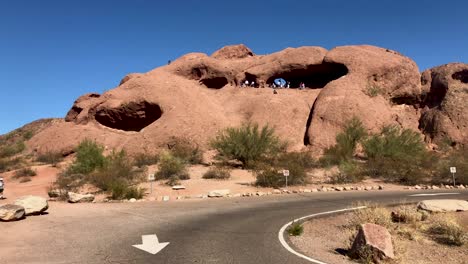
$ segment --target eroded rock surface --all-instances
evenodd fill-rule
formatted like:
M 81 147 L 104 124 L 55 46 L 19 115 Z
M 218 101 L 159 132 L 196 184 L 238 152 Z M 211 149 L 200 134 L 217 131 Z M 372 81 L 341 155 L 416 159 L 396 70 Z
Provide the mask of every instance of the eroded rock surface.
M 211 55 L 200 53 L 190 53 L 166 65 L 142 74 L 130 74 L 124 77 L 118 86 L 100 95 L 91 93 L 77 99 L 65 118 L 66 122 L 54 124 L 37 135 L 27 144 L 37 151 L 69 152 L 81 141 L 86 138 L 94 140 L 110 148 L 125 148 L 130 154 L 163 147 L 173 138 L 188 138 L 203 149 L 209 148 L 209 141 L 223 128 L 249 122 L 256 122 L 262 125 L 268 124 L 276 129 L 278 135 L 289 142 L 290 150 L 300 150 L 308 148 L 318 154 L 335 143 L 335 136 L 352 117 L 358 116 L 369 131 L 375 132 L 385 125 L 394 125 L 418 131 L 425 135 L 428 143 L 451 140 L 453 146 L 466 144 L 468 118 L 466 114 L 468 64 L 451 64 L 428 70 L 421 75 L 415 62 L 395 51 L 368 45 L 337 47 L 329 51 L 321 47 L 308 47 L 290 48 L 267 55 L 256 55 L 244 45 L 235 45 L 222 48 Z M 288 80 L 291 89 L 279 89 L 276 94 L 268 87 L 277 77 Z M 245 80 L 255 84 L 255 88 L 239 88 Z M 298 90 L 300 83 L 305 83 L 306 89 Z

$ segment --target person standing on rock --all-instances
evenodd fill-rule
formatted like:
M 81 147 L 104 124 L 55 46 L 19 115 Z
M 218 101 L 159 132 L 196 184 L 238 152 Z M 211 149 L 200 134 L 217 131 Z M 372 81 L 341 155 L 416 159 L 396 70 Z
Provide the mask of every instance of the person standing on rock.
M 0 178 L 0 199 L 1 199 L 5 198 L 3 196 L 4 186 L 4 182 L 3 178 Z

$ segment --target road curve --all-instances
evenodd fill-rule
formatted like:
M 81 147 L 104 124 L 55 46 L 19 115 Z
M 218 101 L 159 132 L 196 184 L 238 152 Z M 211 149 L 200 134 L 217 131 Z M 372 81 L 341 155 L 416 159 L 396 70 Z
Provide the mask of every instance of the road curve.
M 382 191 L 375 192 L 344 192 L 280 195 L 250 198 L 214 199 L 207 200 L 161 203 L 149 202 L 139 203 L 71 205 L 63 204 L 51 204 L 50 215 L 31 217 L 19 222 L 0 223 L 0 263 L 123 263 L 161 263 L 176 264 L 199 263 L 240 263 L 244 264 L 279 263 L 310 263 L 288 252 L 278 241 L 278 231 L 287 222 L 306 215 L 349 207 L 361 200 L 387 204 L 403 202 L 414 202 L 425 199 L 468 199 L 468 191 L 453 190 L 460 195 L 440 196 L 408 196 L 417 193 L 435 193 L 435 191 L 405 192 Z M 141 243 L 141 235 L 156 234 L 161 242 L 171 243 L 155 256 L 131 246 Z

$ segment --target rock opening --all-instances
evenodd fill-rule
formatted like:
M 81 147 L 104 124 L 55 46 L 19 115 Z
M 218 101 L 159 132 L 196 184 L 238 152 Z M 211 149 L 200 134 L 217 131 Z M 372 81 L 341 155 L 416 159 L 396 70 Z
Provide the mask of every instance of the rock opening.
M 276 74 L 267 79 L 267 83 L 270 84 L 277 78 L 282 78 L 289 82 L 291 88 L 298 88 L 301 82 L 303 82 L 307 88 L 322 88 L 330 82 L 339 78 L 347 74 L 348 70 L 346 66 L 342 64 L 334 63 L 325 63 L 315 65 L 309 65 L 305 68 L 290 68 Z
M 202 84 L 209 88 L 214 89 L 220 89 L 224 87 L 224 86 L 228 84 L 228 82 L 227 78 L 223 77 L 211 77 L 213 78 L 209 78 L 201 79 L 200 82 Z
M 127 131 L 141 131 L 141 130 L 157 120 L 162 116 L 162 110 L 158 104 L 151 103 L 144 101 L 142 102 L 133 102 L 124 104 L 117 108 L 109 108 L 101 109 L 96 112 L 95 117 L 96 121 L 105 126 L 115 129 Z
M 466 69 L 461 71 L 460 71 L 453 74 L 452 77 L 454 79 L 461 81 L 463 83 L 468 83 L 468 70 Z

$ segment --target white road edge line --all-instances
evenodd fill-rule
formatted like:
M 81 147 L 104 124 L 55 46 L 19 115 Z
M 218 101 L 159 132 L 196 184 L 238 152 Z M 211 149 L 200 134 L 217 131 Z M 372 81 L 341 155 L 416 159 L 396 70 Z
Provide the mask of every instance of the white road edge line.
M 291 253 L 299 257 L 309 261 L 313 263 L 320 264 L 327 264 L 327 263 L 311 258 L 300 253 L 291 248 L 286 241 L 284 237 L 284 233 L 286 230 L 292 223 L 315 217 L 317 216 L 330 214 L 349 211 L 357 210 L 362 209 L 367 207 L 365 206 L 358 206 L 360 207 L 349 208 L 337 210 L 318 213 L 305 216 L 294 220 L 284 225 L 280 230 L 278 234 L 278 238 L 283 247 Z
M 433 196 L 450 195 L 457 195 L 461 193 L 423 193 L 421 194 L 417 194 L 407 195 L 412 197 L 429 196 Z

